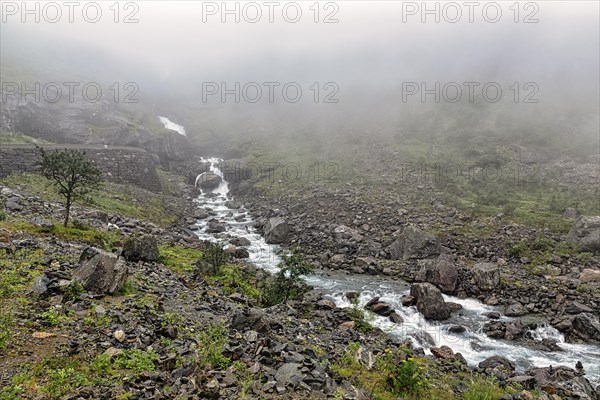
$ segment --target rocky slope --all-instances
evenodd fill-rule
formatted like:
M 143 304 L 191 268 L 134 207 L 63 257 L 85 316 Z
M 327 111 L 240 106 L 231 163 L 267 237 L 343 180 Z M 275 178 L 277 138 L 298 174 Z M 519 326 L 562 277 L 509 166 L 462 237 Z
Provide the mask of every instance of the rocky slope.
M 0 239 L 2 247 L 2 309 L 0 398 L 179 399 L 206 398 L 240 399 L 299 398 L 329 399 L 472 398 L 483 392 L 493 398 L 518 399 L 598 398 L 598 393 L 585 378 L 585 368 L 536 368 L 517 373 L 512 362 L 498 355 L 470 368 L 462 356 L 447 347 L 433 348 L 427 357 L 422 350 L 370 326 L 363 310 L 354 307 L 340 308 L 314 290 L 298 301 L 291 301 L 265 309 L 260 307 L 256 289 L 264 273 L 240 261 L 233 261 L 227 272 L 217 276 L 198 275 L 194 264 L 207 246 L 188 230 L 189 219 L 167 228 L 140 220 L 87 208 L 73 210 L 79 225 L 64 231 L 56 224 L 63 210 L 60 204 L 4 187 L 1 192 L 7 206 Z M 416 222 L 442 218 L 452 224 L 469 222 L 458 211 L 445 209 L 434 216 L 416 209 L 398 214 L 396 206 L 369 192 L 373 203 L 360 203 L 352 188 L 279 197 L 238 195 L 261 220 L 280 215 L 284 220 L 270 220 L 269 240 L 301 247 L 318 267 L 348 269 L 360 273 L 380 273 L 415 280 L 417 275 L 447 291 L 503 303 L 504 294 L 494 286 L 510 272 L 514 261 L 500 250 L 496 240 L 469 241 L 442 234 L 438 237 L 415 227 L 395 234 L 409 220 Z M 593 333 L 595 308 L 589 311 L 573 303 L 597 307 L 596 298 L 568 290 L 555 318 L 590 316 L 591 331 L 583 330 L 572 320 L 572 333 Z M 522 307 L 548 311 L 532 292 L 516 285 L 513 300 L 527 297 Z M 486 265 L 471 267 L 467 259 L 483 260 L 508 268 L 500 275 L 488 274 Z M 429 294 L 438 290 L 414 292 L 418 310 L 428 313 Z M 385 305 L 374 300 L 368 305 L 373 312 L 386 312 Z M 584 266 L 597 270 L 597 259 L 593 257 Z M 441 271 L 457 269 L 456 281 Z M 513 230 L 527 237 L 531 231 L 513 226 Z M 192 206 L 192 188 L 186 189 L 188 202 Z M 568 280 L 582 278 L 570 270 Z M 515 314 L 522 311 L 508 302 Z

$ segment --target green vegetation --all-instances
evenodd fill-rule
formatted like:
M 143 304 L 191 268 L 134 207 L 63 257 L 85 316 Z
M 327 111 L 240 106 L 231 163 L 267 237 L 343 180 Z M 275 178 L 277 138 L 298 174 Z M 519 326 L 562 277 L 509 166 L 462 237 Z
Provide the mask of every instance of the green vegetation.
M 160 262 L 173 271 L 179 274 L 190 273 L 194 271 L 196 262 L 202 258 L 203 254 L 200 250 L 193 248 L 176 245 L 161 245 L 159 248 L 159 262 Z
M 359 343 L 351 342 L 348 346 L 348 350 L 343 354 L 340 364 L 332 364 L 331 368 L 334 373 L 371 393 L 374 399 L 385 400 L 396 399 L 400 396 L 410 399 L 419 399 L 430 386 L 429 378 L 419 360 L 408 356 L 408 350 L 402 350 L 395 354 L 388 349 L 381 356 L 377 357 L 374 365 L 367 365 L 361 359 L 360 355 L 363 350 Z
M 19 133 L 10 133 L 0 130 L 0 144 L 47 144 L 51 143 L 42 139 L 36 138 Z
M 506 252 L 510 257 L 527 260 L 526 268 L 529 272 L 537 274 L 548 274 L 547 265 L 558 257 L 572 257 L 583 263 L 592 259 L 593 255 L 589 253 L 580 253 L 577 247 L 573 244 L 565 242 L 557 242 L 543 235 L 539 235 L 533 240 L 523 240 L 516 242 L 510 242 L 506 243 Z
M 66 315 L 57 309 L 53 307 L 46 311 L 41 314 L 40 318 L 43 323 L 52 327 L 56 327 L 65 322 L 69 321 L 70 316 Z
M 246 270 L 242 269 L 237 265 L 225 265 L 220 270 L 217 276 L 213 277 L 214 281 L 220 282 L 223 286 L 223 290 L 225 294 L 241 293 L 260 302 L 262 295 L 261 287 L 262 283 L 258 281 L 252 273 Z
M 38 146 L 37 148 L 41 157 L 41 161 L 37 163 L 40 174 L 53 183 L 59 193 L 65 200 L 65 209 L 64 228 L 68 225 L 71 207 L 73 202 L 81 199 L 90 192 L 91 189 L 97 187 L 102 180 L 101 176 L 101 172 L 92 161 L 87 158 L 85 152 L 73 149 L 68 149 L 47 153 L 43 148 Z
M 0 222 L 5 221 L 7 218 L 7 216 L 5 212 L 5 205 L 6 207 L 4 200 L 0 199 Z
M 224 347 L 227 343 L 227 332 L 224 326 L 213 324 L 207 327 L 197 335 L 197 340 L 198 346 L 197 350 L 199 355 L 198 363 L 201 367 L 205 367 L 209 366 L 213 368 L 219 368 L 224 369 L 228 367 L 231 361 L 231 360 L 223 355 Z
M 0 222 L 0 227 L 12 231 L 22 231 L 41 236 L 54 236 L 59 238 L 83 243 L 102 248 L 109 251 L 114 250 L 120 246 L 123 238 L 121 233 L 117 231 L 106 231 L 94 228 L 78 229 L 74 227 L 65 227 L 62 225 L 54 225 L 50 228 L 37 226 L 31 223 L 16 220 L 10 221 Z
M 44 254 L 42 250 L 20 249 L 9 257 L 5 250 L 0 250 L 0 299 L 8 299 L 12 297 L 15 292 L 23 290 L 30 286 L 35 278 L 41 274 L 43 268 L 41 264 Z
M 223 244 L 219 242 L 209 242 L 204 250 L 203 258 L 197 263 L 197 273 L 201 276 L 212 276 L 219 275 L 221 269 L 229 259 L 229 255 L 223 248 Z
M 358 298 L 355 298 L 352 302 L 353 305 L 350 309 L 348 313 L 349 317 L 354 321 L 356 330 L 363 333 L 370 333 L 373 329 L 372 325 L 368 322 L 364 310 L 360 307 L 358 302 Z
M 185 200 L 178 196 L 153 193 L 133 186 L 104 181 L 99 189 L 90 191 L 80 202 L 84 205 L 109 213 L 117 213 L 122 215 L 147 221 L 163 226 L 172 224 L 176 221 L 185 209 L 184 204 Z M 0 184 L 19 189 L 49 201 L 60 201 L 61 197 L 56 189 L 49 180 L 39 175 L 26 173 L 13 175 L 0 179 Z
M 270 306 L 291 300 L 300 299 L 309 289 L 309 288 L 302 276 L 312 273 L 314 269 L 310 264 L 306 262 L 302 254 L 299 250 L 295 249 L 288 255 L 284 255 L 279 265 L 280 270 L 273 276 L 267 278 L 264 286 L 263 297 L 263 305 Z
M 505 390 L 499 387 L 498 383 L 494 380 L 490 378 L 486 379 L 480 378 L 476 378 L 470 382 L 468 389 L 463 394 L 465 400 L 497 400 L 506 394 Z

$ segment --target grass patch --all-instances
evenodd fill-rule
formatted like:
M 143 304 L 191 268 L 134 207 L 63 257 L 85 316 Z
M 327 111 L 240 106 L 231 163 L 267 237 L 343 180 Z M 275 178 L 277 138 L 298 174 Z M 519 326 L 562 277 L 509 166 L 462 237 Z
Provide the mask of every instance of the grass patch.
M 28 222 L 14 220 L 10 221 L 0 222 L 0 227 L 12 231 L 22 231 L 41 236 L 55 236 L 67 240 L 75 241 L 87 244 L 110 251 L 116 250 L 121 244 L 123 237 L 121 233 L 117 231 L 106 231 L 98 229 L 85 227 L 84 229 L 79 229 L 72 226 L 64 227 L 61 223 L 54 221 L 54 226 L 50 228 L 39 227 Z
M 110 213 L 115 213 L 165 226 L 176 222 L 185 206 L 185 202 L 180 195 L 157 194 L 131 185 L 120 184 L 104 181 L 99 188 L 91 191 L 89 195 L 79 204 Z M 13 175 L 0 179 L 0 184 L 10 187 L 21 189 L 49 201 L 63 202 L 63 198 L 59 195 L 48 179 L 36 174 L 26 173 Z M 168 190 L 174 190 L 175 186 Z
M 196 269 L 195 265 L 202 257 L 202 253 L 199 249 L 181 246 L 179 245 L 161 245 L 159 248 L 159 261 L 172 271 L 179 274 L 187 274 L 191 273 Z
M 231 360 L 223 355 L 224 348 L 227 343 L 227 332 L 225 327 L 217 324 L 212 324 L 200 332 L 197 337 L 198 348 L 197 350 L 199 354 L 198 363 L 203 368 L 207 366 L 224 369 L 228 367 L 231 361 Z

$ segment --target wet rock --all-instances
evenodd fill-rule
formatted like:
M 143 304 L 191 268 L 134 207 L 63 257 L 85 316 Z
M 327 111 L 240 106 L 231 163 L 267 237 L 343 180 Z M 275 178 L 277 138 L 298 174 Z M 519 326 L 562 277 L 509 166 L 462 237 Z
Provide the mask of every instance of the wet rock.
M 500 283 L 500 276 L 498 268 L 495 263 L 477 263 L 472 270 L 473 277 L 476 285 L 481 291 L 488 292 L 493 290 L 497 288 Z
M 525 374 L 534 377 L 537 386 L 541 386 L 545 392 L 558 395 L 560 398 L 579 399 L 597 399 L 598 394 L 588 380 L 583 377 L 575 370 L 571 368 L 563 366 L 552 366 L 541 368 L 532 368 L 526 371 Z
M 490 319 L 496 319 L 494 320 L 500 319 L 501 315 L 499 312 L 489 312 L 482 314 Z
M 398 324 L 402 324 L 404 322 L 403 318 L 399 314 L 394 311 L 394 312 L 391 313 L 388 318 L 389 318 L 391 322 Z
M 74 276 L 81 281 L 86 290 L 96 293 L 103 294 L 113 294 L 118 291 L 121 290 L 127 279 L 128 275 L 128 271 L 123 259 L 114 254 L 92 247 L 87 247 L 82 253 L 79 260 L 80 267 L 73 272 Z
M 572 322 L 573 326 L 573 333 L 585 340 L 591 340 L 600 341 L 600 322 L 597 315 L 595 315 L 588 313 L 582 313 L 575 316 Z
M 317 302 L 317 307 L 321 309 L 330 310 L 332 310 L 336 308 L 336 304 L 331 300 L 327 299 L 324 299 Z
M 575 243 L 582 251 L 600 254 L 600 216 L 582 216 L 577 219 L 567 236 L 567 240 L 572 243 Z
M 218 187 L 222 180 L 220 176 L 212 172 L 204 172 L 199 176 L 197 184 L 201 189 L 209 190 L 213 190 Z
M 376 314 L 382 316 L 389 316 L 393 311 L 393 310 L 390 304 L 383 302 L 378 302 L 376 303 L 368 306 L 369 311 L 370 310 Z
M 414 226 L 410 225 L 403 229 L 402 231 L 388 248 L 388 251 L 394 259 L 400 259 L 404 260 L 413 259 L 420 259 L 439 255 L 441 250 L 441 245 L 438 237 L 430 233 L 424 231 Z
M 507 316 L 512 317 L 517 317 L 526 315 L 528 312 L 526 308 L 524 307 L 519 303 L 514 303 L 506 307 L 504 314 Z
M 439 320 L 447 319 L 451 315 L 451 311 L 445 302 L 440 291 L 434 285 L 427 283 L 418 283 L 411 285 L 410 295 L 415 298 L 417 310 L 428 319 Z
M 138 236 L 128 237 L 123 244 L 122 256 L 127 260 L 132 262 L 145 261 L 150 262 L 158 260 L 159 256 L 159 251 L 157 242 L 155 236 L 146 235 L 142 236 Z
M 234 255 L 235 258 L 240 259 L 244 259 L 249 258 L 250 255 L 248 250 L 244 248 L 236 248 L 236 249 L 233 255 Z
M 455 356 L 453 350 L 449 347 L 444 345 L 440 347 L 432 347 L 430 350 L 432 354 L 436 357 L 440 359 L 447 360 L 454 360 Z
M 448 328 L 448 330 L 449 332 L 454 333 L 462 333 L 466 331 L 466 329 L 464 326 L 460 325 L 453 325 Z
M 478 365 L 478 367 L 484 369 L 492 369 L 496 368 L 505 370 L 513 372 L 516 368 L 514 363 L 508 359 L 502 356 L 495 355 L 488 358 L 482 361 Z
M 432 283 L 444 293 L 453 294 L 456 289 L 458 278 L 458 270 L 449 257 L 443 255 L 434 260 L 420 260 L 419 264 L 421 267 L 415 277 L 415 281 Z
M 270 218 L 264 228 L 264 233 L 266 242 L 270 244 L 279 244 L 285 242 L 290 232 L 290 228 L 284 219 L 280 217 L 273 217 L 275 218 Z
M 208 233 L 218 233 L 225 232 L 226 228 L 227 227 L 223 224 L 215 221 L 210 221 L 207 226 L 206 231 Z
M 249 239 L 242 237 L 235 237 L 237 238 L 233 238 L 229 241 L 232 245 L 237 246 L 248 246 L 252 243 L 251 242 Z

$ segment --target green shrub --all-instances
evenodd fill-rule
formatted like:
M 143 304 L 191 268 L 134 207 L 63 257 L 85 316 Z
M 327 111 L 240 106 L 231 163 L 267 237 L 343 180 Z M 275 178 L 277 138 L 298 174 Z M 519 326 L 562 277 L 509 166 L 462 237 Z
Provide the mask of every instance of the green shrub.
M 202 259 L 196 264 L 197 269 L 196 270 L 199 275 L 204 276 L 216 276 L 221 272 L 221 268 L 226 264 L 229 259 L 229 255 L 223 248 L 223 244 L 219 242 L 210 242 L 204 250 Z
M 263 295 L 263 305 L 268 306 L 275 305 L 290 300 L 300 299 L 310 289 L 306 282 L 302 276 L 312 273 L 314 269 L 310 264 L 306 262 L 303 255 L 295 248 L 290 255 L 285 255 L 279 265 L 280 270 L 273 276 L 266 279 Z
M 388 388 L 393 394 L 402 395 L 418 395 L 429 387 L 429 380 L 423 369 L 413 357 L 406 356 L 400 359 L 389 350 L 384 353 L 382 360 L 382 368 L 386 375 L 386 380 Z
M 157 354 L 151 351 L 147 351 L 136 349 L 128 349 L 114 358 L 112 365 L 117 369 L 122 369 L 131 370 L 139 373 L 143 372 L 154 371 L 156 367 L 156 363 L 158 360 Z
M 224 348 L 227 343 L 227 331 L 222 325 L 212 324 L 199 333 L 197 337 L 198 349 L 199 357 L 198 362 L 201 367 L 210 366 L 214 368 L 220 368 L 224 369 L 228 367 L 231 361 L 231 360 L 223 355 Z
M 75 388 L 87 385 L 90 383 L 86 377 L 86 376 L 77 371 L 73 368 L 61 368 L 59 369 L 47 369 L 46 373 L 49 382 L 41 388 L 41 392 L 53 399 L 59 399 L 67 394 L 72 393 Z
M 366 320 L 366 315 L 364 311 L 360 307 L 358 303 L 358 299 L 356 298 L 352 301 L 353 305 L 349 312 L 349 316 L 355 323 L 355 329 L 363 333 L 367 333 L 372 331 L 373 329 L 372 325 Z

